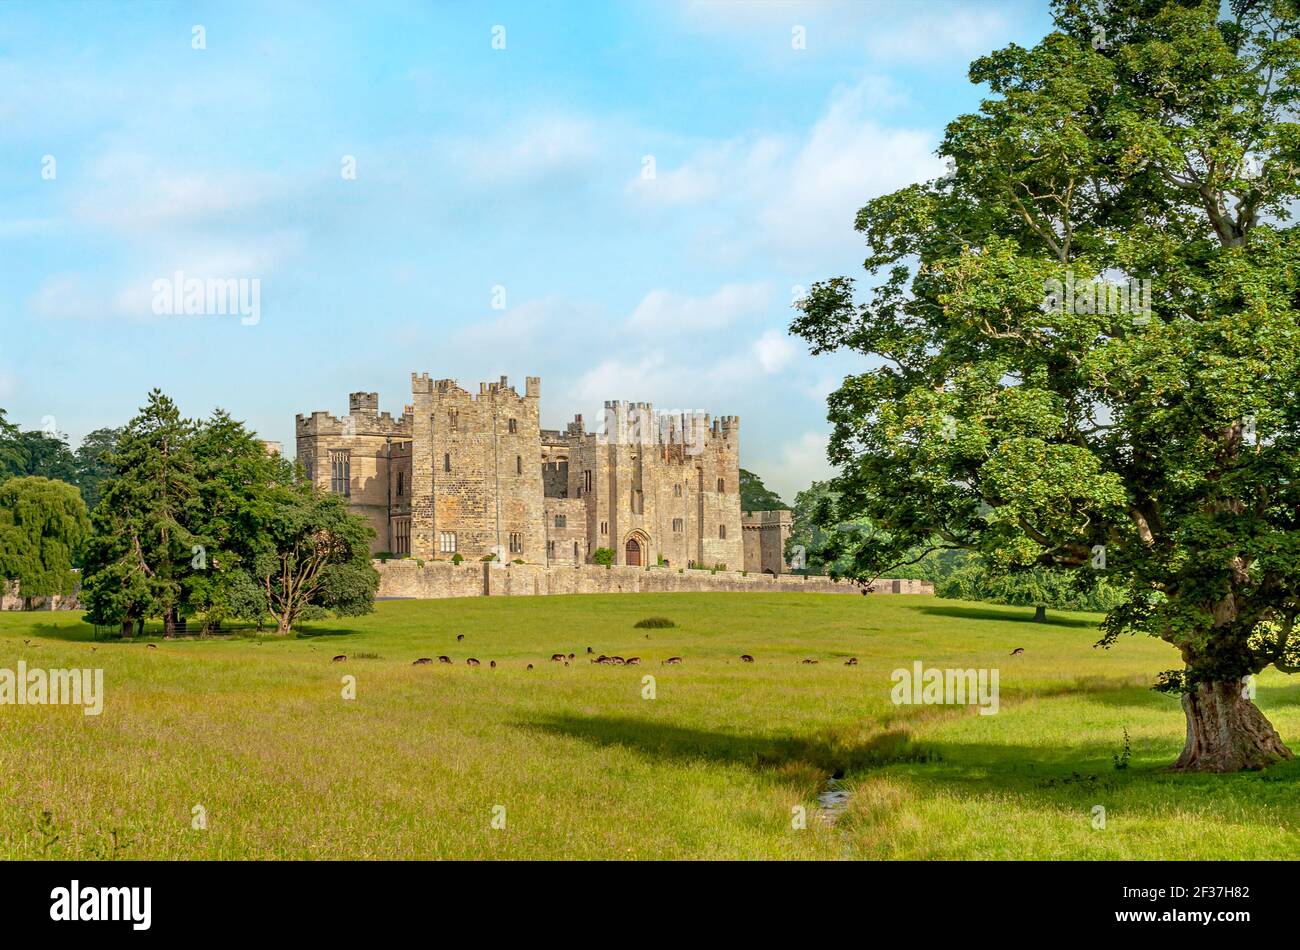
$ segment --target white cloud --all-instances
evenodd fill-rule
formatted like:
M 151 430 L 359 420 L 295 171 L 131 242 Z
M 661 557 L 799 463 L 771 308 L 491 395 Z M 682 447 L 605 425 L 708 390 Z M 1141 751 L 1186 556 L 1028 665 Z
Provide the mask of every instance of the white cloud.
M 867 42 L 868 51 L 877 58 L 893 62 L 940 62 L 954 59 L 965 61 L 1005 45 L 1013 26 L 1004 11 L 985 8 L 945 8 L 941 16 L 931 10 L 915 11 L 884 21 L 884 28 L 873 32 Z
M 728 284 L 706 297 L 691 297 L 660 289 L 652 291 L 644 297 L 634 310 L 627 322 L 629 328 L 652 334 L 676 334 L 709 331 L 725 327 L 745 318 L 758 318 L 771 307 L 772 291 L 771 286 L 761 283 Z
M 868 117 L 874 84 L 862 84 L 838 91 L 786 171 L 784 183 L 772 190 L 773 198 L 759 214 L 766 238 L 784 248 L 815 246 L 832 236 L 851 236 L 854 215 L 867 200 L 916 182 L 942 175 L 943 163 L 933 154 L 934 143 L 929 133 L 918 130 L 885 128 Z
M 825 457 L 829 437 L 825 433 L 807 432 L 797 439 L 782 444 L 775 455 L 768 455 L 757 452 L 751 453 L 748 447 L 742 449 L 744 467 L 759 474 L 766 485 L 778 493 L 788 504 L 792 504 L 796 494 L 809 486 L 812 481 L 828 479 L 836 472 Z M 746 444 L 742 425 L 742 447 Z
M 758 364 L 765 373 L 772 374 L 781 371 L 798 355 L 799 349 L 791 340 L 787 334 L 777 330 L 768 330 L 752 345 L 752 351 Z
M 108 315 L 108 309 L 103 302 L 103 297 L 92 290 L 86 278 L 78 273 L 73 272 L 53 275 L 44 280 L 27 303 L 27 309 L 38 317 L 50 319 L 91 319 Z
M 481 183 L 535 184 L 541 180 L 579 176 L 590 168 L 602 151 L 603 145 L 595 123 L 584 117 L 555 115 L 533 119 L 519 125 L 508 125 L 501 134 L 493 138 L 463 138 L 450 141 L 445 147 L 467 179 Z
M 824 112 L 803 138 L 756 137 L 702 145 L 676 167 L 659 167 L 655 179 L 630 178 L 626 189 L 641 210 L 686 207 L 705 213 L 713 224 L 694 232 L 702 252 L 727 260 L 746 260 L 761 252 L 771 252 L 786 267 L 801 269 L 822 265 L 831 251 L 858 247 L 860 239 L 853 230 L 854 215 L 868 200 L 943 173 L 943 165 L 933 153 L 937 143 L 929 131 L 884 125 L 877 114 L 898 104 L 899 96 L 887 81 L 872 76 L 833 92 Z

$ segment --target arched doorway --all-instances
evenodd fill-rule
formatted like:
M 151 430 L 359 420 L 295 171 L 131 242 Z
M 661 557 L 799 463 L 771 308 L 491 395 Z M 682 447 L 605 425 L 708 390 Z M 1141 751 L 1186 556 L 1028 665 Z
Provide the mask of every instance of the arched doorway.
M 628 539 L 625 548 L 625 564 L 628 566 L 641 566 L 642 562 L 642 550 L 641 545 L 637 538 L 633 537 Z

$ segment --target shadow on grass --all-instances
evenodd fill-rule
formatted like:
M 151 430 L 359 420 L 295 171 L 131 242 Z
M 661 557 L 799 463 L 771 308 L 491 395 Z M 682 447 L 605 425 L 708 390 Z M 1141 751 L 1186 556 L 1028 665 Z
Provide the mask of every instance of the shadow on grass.
M 996 606 L 982 607 L 965 607 L 954 605 L 904 605 L 904 609 L 915 611 L 928 615 L 949 617 L 968 620 L 987 620 L 1002 623 L 1022 623 L 1031 624 L 1038 628 L 1065 627 L 1089 629 L 1099 629 L 1099 622 L 1075 617 L 1063 617 L 1049 610 L 1046 623 L 1035 623 L 1032 608 L 1000 607 Z
M 857 771 L 901 761 L 925 761 L 931 754 L 927 747 L 913 744 L 906 729 L 888 730 L 864 737 L 828 731 L 807 736 L 774 736 L 750 735 L 698 729 L 631 717 L 567 714 L 513 724 L 518 728 L 581 740 L 597 747 L 625 747 L 653 759 L 709 762 L 746 767 L 761 773 L 793 766 L 813 768 L 827 775 Z
M 197 629 L 178 635 L 175 642 L 222 642 L 255 640 L 280 641 L 289 642 L 295 639 L 309 639 L 355 635 L 360 632 L 355 629 L 311 626 L 300 626 L 290 635 L 280 636 L 272 625 L 259 632 L 254 628 L 227 629 L 200 636 Z M 69 642 L 96 642 L 94 627 L 86 623 L 66 624 L 34 623 L 29 630 L 34 638 Z M 115 634 L 97 638 L 99 643 L 160 643 L 166 641 L 160 632 L 151 632 L 138 636 L 124 638 Z
M 792 791 L 807 795 L 813 776 L 843 775 L 850 790 L 860 783 L 879 780 L 906 788 L 908 796 L 922 800 L 951 795 L 966 801 L 996 804 L 999 808 L 1078 811 L 1081 821 L 1089 821 L 1092 806 L 1100 802 L 1128 814 L 1156 820 L 1179 808 L 1211 809 L 1237 821 L 1269 820 L 1280 804 L 1294 800 L 1283 792 L 1300 780 L 1300 760 L 1280 763 L 1264 771 L 1222 775 L 1176 773 L 1169 770 L 1178 753 L 1178 742 L 1155 739 L 1132 739 L 1128 767 L 1118 770 L 1114 763 L 1122 751 L 1122 736 L 1055 747 L 945 741 L 913 742 L 908 729 L 893 728 L 871 734 L 850 729 L 803 736 L 762 736 L 692 728 L 631 717 L 567 714 L 513 724 L 517 728 L 580 740 L 596 747 L 624 747 L 655 761 L 701 761 L 750 769 L 760 779 L 788 785 Z

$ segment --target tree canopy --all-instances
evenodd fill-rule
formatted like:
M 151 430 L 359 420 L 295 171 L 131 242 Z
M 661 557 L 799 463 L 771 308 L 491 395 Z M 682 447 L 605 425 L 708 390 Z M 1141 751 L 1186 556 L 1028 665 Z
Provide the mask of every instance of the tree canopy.
M 111 473 L 91 518 L 95 532 L 88 543 L 83 599 L 89 621 L 98 624 L 120 623 L 125 633 L 146 618 L 161 618 L 169 634 L 180 619 L 202 615 L 205 631 L 228 618 L 260 621 L 270 612 L 282 634 L 290 631 L 295 622 L 328 610 L 342 615 L 370 611 L 379 579 L 367 556 L 373 530 L 333 495 L 322 494 L 287 460 L 268 454 L 252 433 L 221 409 L 202 421 L 186 420 L 169 397 L 154 389 L 145 407 L 122 431 L 111 435 L 111 447 L 98 457 Z
M 777 493 L 767 488 L 759 476 L 742 468 L 739 472 L 739 487 L 742 511 L 748 512 L 787 509 L 788 507 L 781 499 Z
M 84 503 L 74 486 L 41 477 L 19 477 L 0 482 L 0 580 L 17 581 L 24 601 L 30 603 L 31 598 L 74 593 L 78 577 L 73 569 L 75 558 L 89 530 L 89 522 Z
M 852 552 L 855 575 L 878 575 L 921 549 L 958 548 L 976 551 L 998 570 L 1044 567 L 1103 571 L 1126 595 L 1106 616 L 1104 644 L 1125 633 L 1152 634 L 1179 647 L 1185 666 L 1164 675 L 1162 686 L 1182 693 L 1189 734 L 1179 767 L 1214 771 L 1262 766 L 1291 754 L 1239 682 L 1264 668 L 1296 666 L 1291 633 L 1300 602 L 1300 237 L 1290 219 L 1300 190 L 1300 43 L 1296 0 L 1236 0 L 1220 20 L 1220 3 L 1204 0 L 1057 0 L 1054 31 L 1031 49 L 1012 45 L 973 62 L 969 77 L 990 91 L 977 112 L 953 120 L 940 147 L 951 174 L 874 199 L 856 217 L 870 250 L 864 265 L 876 282 L 860 300 L 853 279 L 840 276 L 814 285 L 792 326 L 820 353 L 844 347 L 875 357 L 879 367 L 848 378 L 829 399 L 830 459 L 843 473 L 833 481 L 842 509 L 867 516 L 882 529 Z

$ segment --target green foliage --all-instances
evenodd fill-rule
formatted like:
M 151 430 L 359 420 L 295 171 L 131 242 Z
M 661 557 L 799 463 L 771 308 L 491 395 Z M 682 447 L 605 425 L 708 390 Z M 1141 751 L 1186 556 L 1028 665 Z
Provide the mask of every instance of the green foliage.
M 451 559 L 453 564 L 460 565 L 464 560 L 463 555 L 458 552 L 453 554 Z
M 613 549 L 608 547 L 599 547 L 593 552 L 592 559 L 594 564 L 610 567 L 614 564 L 615 558 L 615 553 Z
M 1126 726 L 1123 730 L 1123 739 L 1120 752 L 1112 754 L 1113 765 L 1116 770 L 1125 770 L 1128 768 L 1131 756 L 1131 743 L 1129 733 Z
M 69 594 L 75 590 L 77 578 L 73 565 L 90 527 L 84 503 L 74 486 L 41 477 L 19 477 L 0 482 L 0 580 L 18 580 L 23 598 Z
M 18 444 L 24 460 L 21 474 L 36 476 L 62 481 L 73 485 L 77 484 L 77 469 L 76 460 L 66 441 L 66 436 L 33 430 L 19 433 Z
M 742 511 L 748 512 L 784 509 L 789 508 L 777 494 L 766 487 L 759 476 L 742 468 L 739 472 L 739 487 Z
M 322 496 L 291 463 L 267 453 L 252 433 L 221 409 L 199 423 L 183 419 L 172 401 L 155 389 L 148 403 L 123 431 L 99 430 L 93 452 L 113 446 L 97 457 L 111 472 L 92 518 L 94 534 L 88 543 L 83 598 L 89 623 L 129 625 L 148 617 L 161 617 L 170 626 L 181 617 L 203 615 L 205 632 L 228 618 L 260 622 L 271 612 L 283 634 L 300 618 L 325 614 L 354 615 L 370 610 L 379 577 L 369 561 L 368 547 L 373 531 L 335 496 Z
M 108 461 L 114 473 L 92 515 L 94 534 L 87 545 L 82 600 L 92 624 L 127 623 L 147 617 L 162 617 L 169 625 L 179 618 L 185 591 L 182 584 L 197 540 L 189 527 L 200 507 L 197 465 L 192 448 L 194 425 L 181 417 L 176 405 L 157 389 L 150 392 L 147 404 L 125 429 Z
M 370 613 L 380 577 L 370 561 L 369 544 L 375 532 L 363 519 L 348 512 L 345 500 L 334 494 L 321 492 L 304 479 L 292 478 L 275 486 L 273 502 L 259 528 L 252 573 L 266 594 L 268 606 L 281 634 L 288 634 L 299 619 L 311 619 L 328 610 L 342 617 Z
M 1058 609 L 1105 612 L 1126 602 L 1126 593 L 1109 583 L 1103 576 L 1089 572 L 1078 572 L 1038 567 L 1012 573 L 999 573 L 992 571 L 978 559 L 969 559 L 963 565 L 936 582 L 935 592 L 940 597 L 964 600 L 976 600 L 1016 606 L 1041 606 Z
M 847 378 L 828 401 L 838 510 L 826 530 L 852 513 L 880 529 L 846 552 L 845 574 L 866 577 L 923 549 L 975 550 L 999 574 L 1042 568 L 1089 570 L 1098 550 L 1104 551 L 1107 581 L 1124 599 L 1109 610 L 1104 643 L 1126 632 L 1150 633 L 1178 646 L 1188 666 L 1184 687 L 1294 664 L 1289 634 L 1300 606 L 1300 312 L 1300 235 L 1290 221 L 1290 207 L 1300 194 L 1300 39 L 1292 0 L 1237 5 L 1223 23 L 1218 2 L 1159 3 L 1146 0 L 1059 0 L 1055 31 L 1030 50 L 1013 45 L 975 61 L 969 75 L 991 91 L 976 113 L 954 119 L 938 151 L 953 161 L 954 174 L 872 200 L 855 219 L 870 248 L 871 291 L 859 302 L 853 280 L 839 277 L 814 285 L 792 327 L 820 353 L 845 348 L 877 358 L 879 367 Z M 1151 281 L 1150 312 L 1081 298 L 1065 306 L 1059 289 L 1100 277 Z M 1276 636 L 1253 636 L 1267 622 Z
M 88 509 L 92 510 L 97 506 L 101 496 L 103 483 L 113 474 L 109 458 L 124 428 L 100 428 L 86 435 L 75 453 L 75 484 L 79 487 Z
M 24 474 L 26 460 L 21 446 L 19 429 L 15 425 L 7 420 L 5 410 L 0 409 L 0 481 L 12 476 Z

